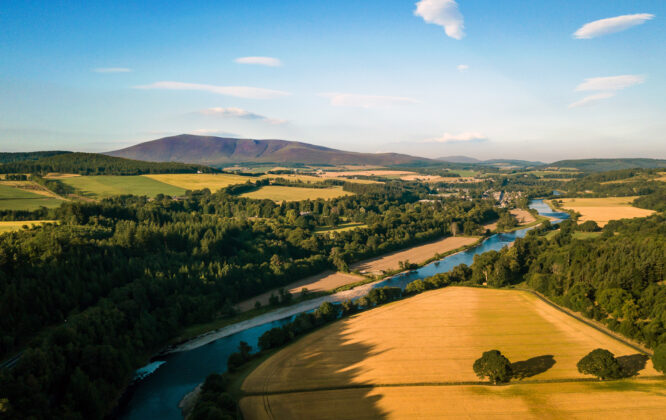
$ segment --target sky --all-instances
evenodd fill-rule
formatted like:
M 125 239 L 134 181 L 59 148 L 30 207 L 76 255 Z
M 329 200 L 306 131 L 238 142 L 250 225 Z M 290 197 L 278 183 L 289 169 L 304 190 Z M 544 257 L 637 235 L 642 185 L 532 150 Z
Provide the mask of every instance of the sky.
M 99 152 L 113 150 L 162 137 L 184 133 L 230 137 L 295 140 L 352 151 L 405 153 L 428 157 L 464 155 L 482 159 L 503 158 L 551 161 L 567 158 L 666 157 L 666 0 L 615 0 L 475 0 L 195 1 L 191 2 L 19 1 L 0 0 L 0 151 L 66 150 Z

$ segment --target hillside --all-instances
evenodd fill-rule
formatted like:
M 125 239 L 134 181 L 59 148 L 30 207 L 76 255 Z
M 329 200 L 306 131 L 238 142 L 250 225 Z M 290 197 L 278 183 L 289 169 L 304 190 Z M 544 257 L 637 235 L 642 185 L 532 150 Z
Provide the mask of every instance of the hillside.
M 437 160 L 445 162 L 454 163 L 480 163 L 481 161 L 475 158 L 470 157 L 466 156 L 444 156 L 436 159 Z
M 63 154 L 72 153 L 65 151 L 39 151 L 35 152 L 18 152 L 14 153 L 4 152 L 0 152 L 0 163 L 7 163 L 32 160 L 32 161 Z
M 44 174 L 52 172 L 67 173 L 72 173 L 84 175 L 135 175 L 151 173 L 189 173 L 198 171 L 209 172 L 214 170 L 205 166 L 193 164 L 186 164 L 171 162 L 155 163 L 121 158 L 92 153 L 65 153 L 34 160 L 29 160 L 0 164 L 0 173 L 33 173 Z
M 555 162 L 548 164 L 542 166 L 545 168 L 571 168 L 586 172 L 601 172 L 625 169 L 642 168 L 666 168 L 666 160 L 662 159 L 632 158 L 620 158 L 616 159 L 592 159 L 564 160 Z
M 147 161 L 197 163 L 214 166 L 236 163 L 262 162 L 318 164 L 357 164 L 390 165 L 407 164 L 428 161 L 428 159 L 393 153 L 383 153 L 379 154 L 348 152 L 300 142 L 281 140 L 262 140 L 240 139 L 190 135 L 184 134 L 146 142 L 123 149 L 106 153 L 107 155 Z

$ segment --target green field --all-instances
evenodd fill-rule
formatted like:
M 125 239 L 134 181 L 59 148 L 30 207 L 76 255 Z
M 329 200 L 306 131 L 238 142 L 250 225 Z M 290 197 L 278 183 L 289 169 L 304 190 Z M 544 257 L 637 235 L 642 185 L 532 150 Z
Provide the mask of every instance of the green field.
M 57 207 L 63 202 L 61 200 L 54 198 L 12 187 L 4 185 L 0 185 L 0 210 L 35 210 L 42 206 L 50 208 Z
M 341 232 L 355 229 L 368 226 L 364 224 L 359 222 L 348 222 L 350 223 L 345 223 L 335 226 L 331 226 L 319 227 L 315 229 L 315 234 L 323 234 L 337 232 Z
M 257 190 L 242 194 L 242 197 L 257 199 L 269 199 L 277 202 L 286 201 L 294 201 L 324 199 L 329 199 L 353 194 L 342 190 L 342 187 L 322 188 L 306 188 L 298 187 L 276 186 L 264 186 Z
M 448 172 L 457 174 L 461 177 L 472 177 L 476 176 L 479 172 L 478 171 L 470 170 L 461 170 L 455 169 L 457 170 L 448 170 Z
M 153 197 L 159 194 L 163 194 L 171 196 L 176 196 L 183 195 L 186 190 L 182 188 L 171 185 L 143 176 L 81 176 L 61 179 L 62 182 L 73 187 L 80 192 L 81 195 L 92 198 L 102 198 L 111 196 L 128 194 Z

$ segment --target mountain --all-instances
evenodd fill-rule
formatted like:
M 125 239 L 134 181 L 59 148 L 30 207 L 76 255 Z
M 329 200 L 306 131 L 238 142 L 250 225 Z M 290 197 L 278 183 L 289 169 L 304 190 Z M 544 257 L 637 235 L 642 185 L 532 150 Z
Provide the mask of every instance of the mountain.
M 432 161 L 428 159 L 393 153 L 360 153 L 343 151 L 301 142 L 281 140 L 262 140 L 227 138 L 183 134 L 142 143 L 127 148 L 106 153 L 107 155 L 145 161 L 195 163 L 213 166 L 237 163 L 293 163 L 316 164 L 363 164 L 388 165 L 411 164 Z
M 455 163 L 477 163 L 482 162 L 479 160 L 471 157 L 465 156 L 443 156 L 445 157 L 440 157 L 435 160 L 446 162 Z
M 615 170 L 641 168 L 666 168 L 666 160 L 662 159 L 632 158 L 619 158 L 615 159 L 592 159 L 564 160 L 542 165 L 545 168 L 566 168 L 577 169 L 584 172 L 602 172 Z

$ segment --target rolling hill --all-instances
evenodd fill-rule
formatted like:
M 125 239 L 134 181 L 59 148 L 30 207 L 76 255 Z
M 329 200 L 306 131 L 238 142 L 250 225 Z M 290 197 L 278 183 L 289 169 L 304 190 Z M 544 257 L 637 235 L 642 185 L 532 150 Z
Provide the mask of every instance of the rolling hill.
M 577 169 L 584 172 L 602 172 L 615 170 L 641 168 L 666 168 L 666 160 L 662 159 L 632 158 L 619 158 L 615 159 L 589 159 L 567 160 L 559 161 L 544 165 L 544 168 L 568 168 Z
M 428 159 L 393 153 L 358 153 L 338 150 L 306 143 L 282 140 L 264 140 L 242 139 L 189 135 L 184 134 L 141 143 L 127 148 L 106 153 L 107 155 L 145 161 L 195 163 L 213 166 L 237 163 L 293 163 L 316 164 L 358 164 L 389 165 L 410 164 L 431 161 Z

